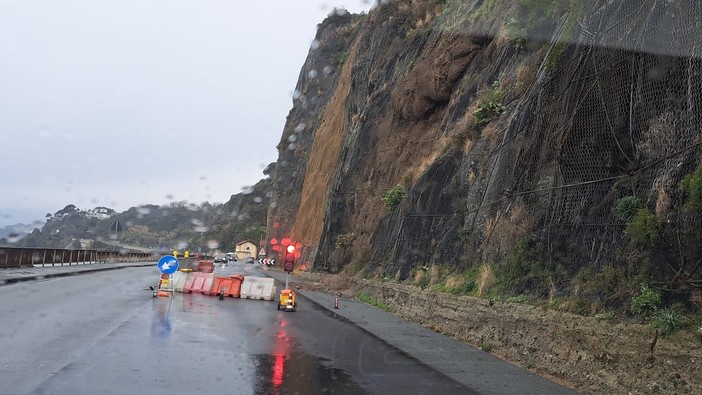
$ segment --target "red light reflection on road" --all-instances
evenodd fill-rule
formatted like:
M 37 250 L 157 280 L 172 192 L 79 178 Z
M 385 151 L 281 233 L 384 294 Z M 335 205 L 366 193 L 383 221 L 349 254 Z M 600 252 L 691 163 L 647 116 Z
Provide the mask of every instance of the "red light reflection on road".
M 288 325 L 286 320 L 280 320 L 279 322 L 280 328 L 275 339 L 273 352 L 274 360 L 272 376 L 272 382 L 274 390 L 278 390 L 283 385 L 285 369 L 285 361 L 290 349 L 290 340 L 286 331 L 284 328 Z
M 275 358 L 273 369 L 273 376 L 272 381 L 274 389 L 279 389 L 283 382 L 284 376 L 284 372 L 285 356 L 278 354 Z

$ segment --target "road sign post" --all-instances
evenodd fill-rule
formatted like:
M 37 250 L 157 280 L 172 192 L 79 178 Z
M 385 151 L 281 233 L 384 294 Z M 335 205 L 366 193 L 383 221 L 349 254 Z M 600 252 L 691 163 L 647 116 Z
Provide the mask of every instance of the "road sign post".
M 172 274 L 178 270 L 179 266 L 179 262 L 176 257 L 167 255 L 162 257 L 158 262 L 157 265 L 162 274 L 168 276 L 168 280 L 167 280 L 169 288 L 165 290 L 173 293 L 174 289 L 172 279 Z

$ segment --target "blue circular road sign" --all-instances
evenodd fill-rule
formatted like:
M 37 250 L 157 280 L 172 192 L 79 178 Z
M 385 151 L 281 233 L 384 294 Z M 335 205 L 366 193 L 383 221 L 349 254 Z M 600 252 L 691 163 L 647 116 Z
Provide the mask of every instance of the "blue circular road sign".
M 178 270 L 179 264 L 178 260 L 174 256 L 167 255 L 160 258 L 157 264 L 160 271 L 164 274 L 172 274 Z

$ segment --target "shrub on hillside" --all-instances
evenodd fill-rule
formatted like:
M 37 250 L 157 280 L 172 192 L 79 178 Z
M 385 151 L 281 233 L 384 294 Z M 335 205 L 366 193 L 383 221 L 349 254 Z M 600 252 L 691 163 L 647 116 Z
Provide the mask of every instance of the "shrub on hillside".
M 645 316 L 649 316 L 654 313 L 660 308 L 661 302 L 661 296 L 659 293 L 652 290 L 646 285 L 641 284 L 640 292 L 632 298 L 631 306 L 631 310 L 633 313 Z
M 390 211 L 394 210 L 397 206 L 406 195 L 406 193 L 403 186 L 398 185 L 387 191 L 385 195 L 381 199 L 387 210 Z

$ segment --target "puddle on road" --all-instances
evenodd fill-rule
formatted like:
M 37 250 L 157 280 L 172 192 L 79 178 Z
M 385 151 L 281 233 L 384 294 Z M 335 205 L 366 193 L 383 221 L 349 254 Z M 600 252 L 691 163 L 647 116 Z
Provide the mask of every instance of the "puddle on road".
M 367 394 L 368 392 L 356 384 L 344 370 L 327 366 L 328 361 L 302 353 L 297 352 L 290 355 L 280 354 L 273 355 L 265 354 L 253 355 L 253 362 L 256 372 L 253 376 L 257 382 L 253 384 L 255 394 L 312 394 L 316 393 L 335 394 Z
M 163 304 L 159 304 L 156 309 L 156 313 L 152 321 L 151 331 L 152 337 L 165 340 L 170 336 L 172 329 L 172 324 L 167 309 L 167 305 Z
M 167 297 L 158 297 L 152 299 L 151 309 L 156 310 L 161 309 L 165 306 L 168 311 L 173 312 L 186 312 L 205 313 L 214 309 L 212 305 L 206 303 L 201 299 L 199 297 L 204 295 L 194 294 L 173 293 L 175 294 Z M 213 298 L 210 296 L 205 296 L 208 298 Z

